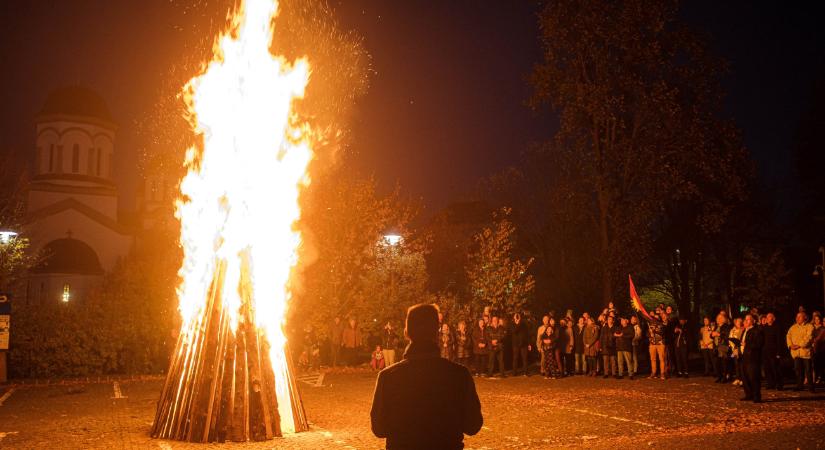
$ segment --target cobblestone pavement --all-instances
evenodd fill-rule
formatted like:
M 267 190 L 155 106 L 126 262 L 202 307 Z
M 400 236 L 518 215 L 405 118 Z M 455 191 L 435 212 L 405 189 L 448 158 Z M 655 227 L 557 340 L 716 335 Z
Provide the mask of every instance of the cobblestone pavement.
M 716 385 L 708 378 L 673 379 L 665 381 L 641 379 L 635 381 L 578 377 L 549 381 L 535 376 L 500 379 L 476 379 L 485 419 L 484 429 L 477 435 L 466 439 L 466 448 L 631 448 L 646 447 L 669 448 L 825 448 L 825 394 L 765 391 L 763 405 L 737 401 L 742 395 L 741 388 Z M 0 387 L 0 398 L 6 397 L 0 408 L 0 449 L 159 449 L 163 450 L 227 448 L 244 450 L 251 449 L 338 448 L 381 449 L 382 441 L 371 436 L 368 415 L 375 374 L 365 372 L 325 375 L 323 387 L 302 386 L 302 394 L 313 431 L 262 443 L 200 445 L 152 439 L 148 435 L 162 381 L 125 381 L 119 382 L 122 398 L 116 398 L 113 382 L 44 387 L 18 386 L 7 396 L 10 386 Z

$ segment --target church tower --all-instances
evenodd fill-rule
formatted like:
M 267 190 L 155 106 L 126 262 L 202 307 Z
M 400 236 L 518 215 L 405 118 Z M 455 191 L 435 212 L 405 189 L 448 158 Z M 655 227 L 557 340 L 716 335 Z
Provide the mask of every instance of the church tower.
M 79 87 L 65 87 L 51 93 L 36 118 L 35 163 L 28 195 L 27 211 L 28 229 L 33 249 L 39 251 L 43 259 L 32 271 L 27 288 L 27 299 L 36 302 L 69 301 L 80 298 L 129 252 L 133 239 L 131 230 L 118 220 L 118 189 L 112 178 L 116 127 L 104 100 L 91 90 Z

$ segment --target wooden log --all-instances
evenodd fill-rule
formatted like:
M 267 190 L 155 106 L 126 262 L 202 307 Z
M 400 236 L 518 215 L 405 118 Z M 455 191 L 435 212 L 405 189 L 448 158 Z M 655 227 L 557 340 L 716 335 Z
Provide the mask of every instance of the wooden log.
M 282 435 L 281 417 L 278 408 L 277 388 L 281 382 L 291 392 L 290 401 L 296 431 L 302 431 L 308 428 L 297 385 L 292 374 L 291 360 L 287 357 L 287 374 L 280 380 L 274 372 L 270 358 L 270 346 L 261 330 L 256 327 L 251 292 L 242 292 L 242 301 L 236 329 L 231 330 L 230 315 L 222 303 L 226 265 L 221 261 L 216 264 L 216 271 L 207 294 L 204 310 L 181 330 L 160 396 L 151 432 L 154 437 L 196 442 L 259 441 Z

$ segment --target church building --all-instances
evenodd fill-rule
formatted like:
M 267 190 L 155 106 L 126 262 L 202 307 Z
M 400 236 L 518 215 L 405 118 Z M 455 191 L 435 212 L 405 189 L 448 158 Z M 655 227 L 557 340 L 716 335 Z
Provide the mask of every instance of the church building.
M 41 259 L 31 271 L 25 287 L 25 298 L 30 303 L 69 302 L 82 297 L 101 281 L 104 273 L 111 271 L 130 251 L 134 243 L 135 231 L 119 219 L 118 189 L 112 177 L 117 127 L 104 100 L 91 90 L 79 87 L 65 87 L 51 93 L 36 118 L 35 161 L 27 201 L 27 233 L 33 250 L 39 252 Z

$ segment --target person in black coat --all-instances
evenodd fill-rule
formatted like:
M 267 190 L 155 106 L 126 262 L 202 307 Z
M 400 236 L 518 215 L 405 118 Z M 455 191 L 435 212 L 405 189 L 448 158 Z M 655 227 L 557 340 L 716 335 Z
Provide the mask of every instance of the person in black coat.
M 521 366 L 525 376 L 528 375 L 527 357 L 531 347 L 530 338 L 527 327 L 519 313 L 514 313 L 510 335 L 512 351 L 512 374 L 515 376 L 517 372 L 519 358 L 521 362 Z
M 463 434 L 474 435 L 479 431 L 483 423 L 480 403 L 472 377 L 467 368 L 440 357 L 436 336 L 438 325 L 437 306 L 429 304 L 418 304 L 408 309 L 405 333 L 411 342 L 404 355 L 404 360 L 381 371 L 378 375 L 370 414 L 372 431 L 378 438 L 386 438 L 386 449 L 463 449 Z
M 766 321 L 765 325 L 761 327 L 764 338 L 764 342 L 762 360 L 766 377 L 766 389 L 783 390 L 783 379 L 781 369 L 781 356 L 780 351 L 785 345 L 785 334 L 775 322 L 777 317 L 772 313 L 766 314 Z
M 745 330 L 742 337 L 740 346 L 742 370 L 744 376 L 743 385 L 745 396 L 740 400 L 747 401 L 751 400 L 756 403 L 761 403 L 761 363 L 764 345 L 764 336 L 760 327 L 756 325 L 756 318 L 751 314 L 746 314 L 744 322 Z

